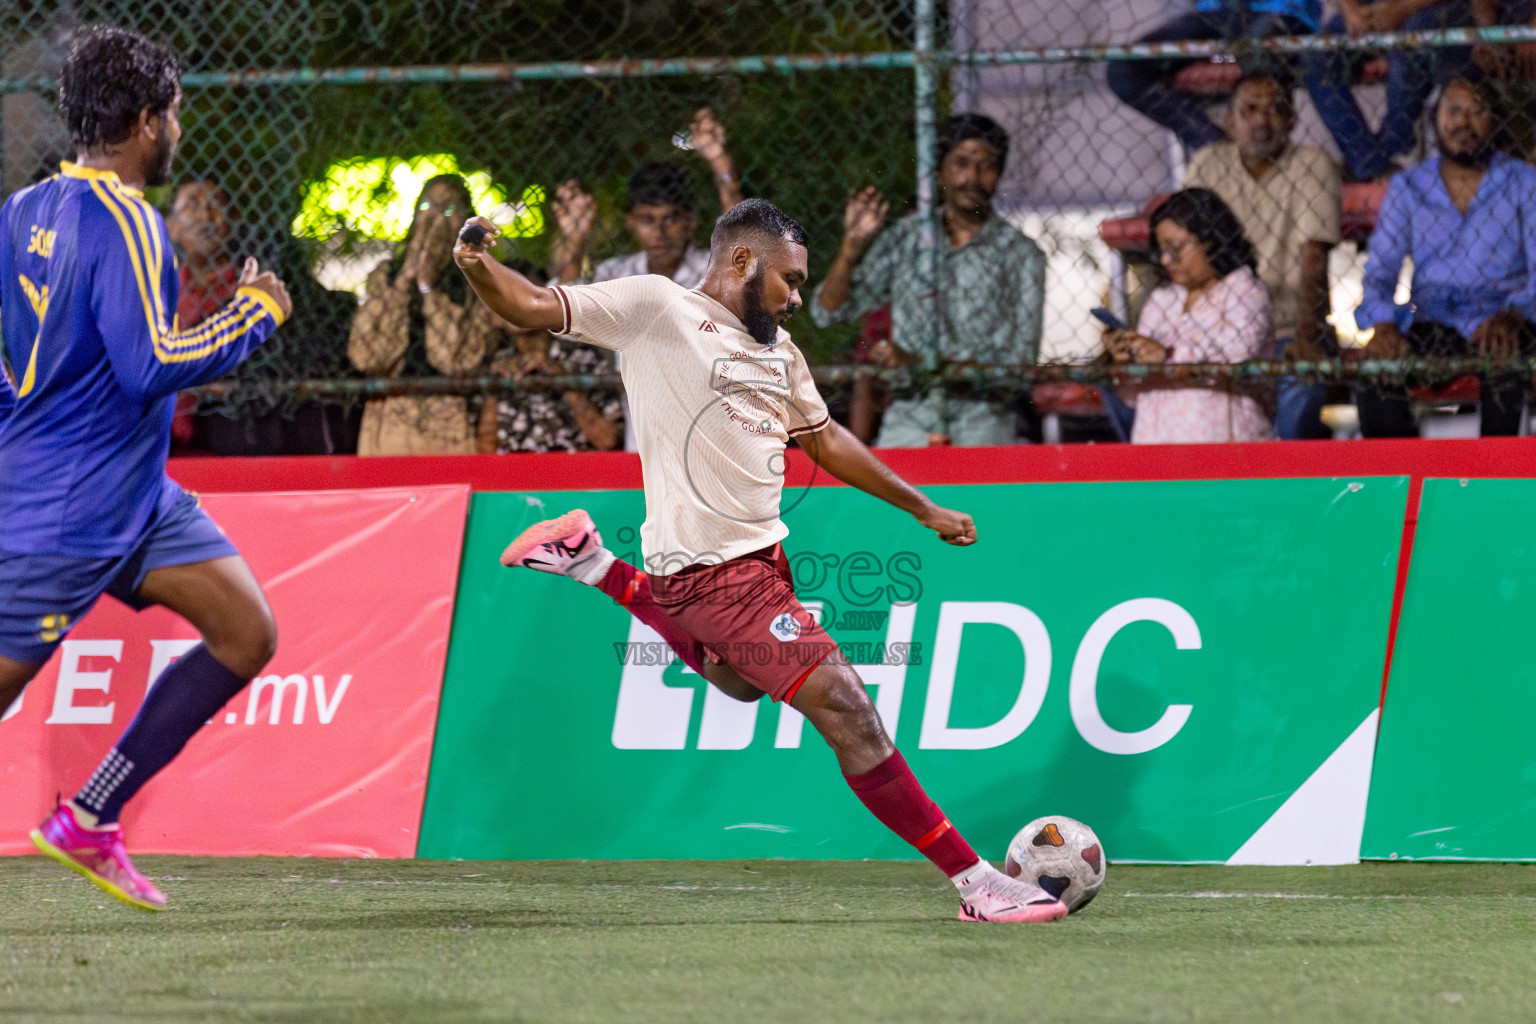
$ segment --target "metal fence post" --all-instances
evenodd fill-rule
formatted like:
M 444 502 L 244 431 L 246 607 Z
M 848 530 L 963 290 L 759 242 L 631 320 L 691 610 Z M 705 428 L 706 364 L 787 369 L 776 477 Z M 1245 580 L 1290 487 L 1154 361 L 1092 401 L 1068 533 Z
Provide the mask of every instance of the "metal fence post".
M 924 367 L 937 368 L 941 327 L 938 312 L 938 248 L 940 240 L 935 212 L 935 161 L 937 146 L 937 101 L 938 71 L 935 52 L 936 0 L 916 0 L 914 70 L 916 121 L 915 130 L 917 210 L 921 225 L 918 264 L 921 325 L 920 351 Z

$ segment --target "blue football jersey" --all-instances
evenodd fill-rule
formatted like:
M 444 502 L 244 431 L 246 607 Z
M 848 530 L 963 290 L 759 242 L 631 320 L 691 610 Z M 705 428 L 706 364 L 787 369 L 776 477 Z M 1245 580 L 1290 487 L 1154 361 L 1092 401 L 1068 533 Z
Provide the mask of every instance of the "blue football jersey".
M 259 289 L 241 288 L 228 305 L 185 332 L 174 320 L 180 286 L 171 245 L 161 214 L 115 175 L 64 163 L 57 175 L 12 195 L 0 210 L 0 334 L 15 383 L 14 407 L 0 423 L 0 550 L 94 558 L 126 554 L 159 510 L 169 508 L 181 491 L 165 474 L 175 393 L 214 380 L 241 363 L 284 319 L 278 303 Z

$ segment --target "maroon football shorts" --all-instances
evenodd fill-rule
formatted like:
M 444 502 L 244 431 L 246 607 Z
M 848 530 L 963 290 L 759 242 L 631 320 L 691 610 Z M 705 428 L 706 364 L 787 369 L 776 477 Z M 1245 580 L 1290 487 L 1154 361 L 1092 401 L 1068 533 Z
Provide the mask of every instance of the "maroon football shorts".
M 838 648 L 796 597 L 788 561 L 780 544 L 712 565 L 692 565 L 674 574 L 650 576 L 653 600 L 672 622 L 697 640 L 710 660 L 724 664 L 776 701 L 789 701 L 813 669 Z

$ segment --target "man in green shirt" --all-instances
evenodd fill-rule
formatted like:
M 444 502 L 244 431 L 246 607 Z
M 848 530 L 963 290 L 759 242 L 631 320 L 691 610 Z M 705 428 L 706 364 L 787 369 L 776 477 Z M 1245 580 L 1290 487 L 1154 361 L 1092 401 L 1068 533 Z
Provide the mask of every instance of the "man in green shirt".
M 891 305 L 893 361 L 940 368 L 946 365 L 1017 366 L 1037 361 L 1043 320 L 1045 257 L 1034 241 L 993 213 L 992 199 L 1007 159 L 1008 135 L 995 121 L 978 114 L 959 114 L 948 118 L 940 128 L 938 182 L 943 202 L 934 226 L 940 249 L 937 255 L 937 330 L 926 329 L 918 271 L 923 223 L 915 212 L 882 231 L 889 205 L 872 186 L 855 195 L 845 211 L 845 235 L 830 272 L 814 293 L 811 316 L 821 326 L 847 322 L 887 304 Z M 884 447 L 1012 445 L 1017 442 L 1018 426 L 1014 403 L 946 392 L 936 387 L 921 394 L 896 399 L 886 411 L 876 445 Z

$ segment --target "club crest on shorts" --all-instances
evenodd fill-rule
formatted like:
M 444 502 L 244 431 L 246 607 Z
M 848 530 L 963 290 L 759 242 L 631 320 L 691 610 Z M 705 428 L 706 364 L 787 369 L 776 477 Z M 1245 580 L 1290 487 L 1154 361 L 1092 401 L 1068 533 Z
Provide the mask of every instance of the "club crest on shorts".
M 773 619 L 769 628 L 774 637 L 782 642 L 788 642 L 800 638 L 802 627 L 791 612 L 784 612 Z

